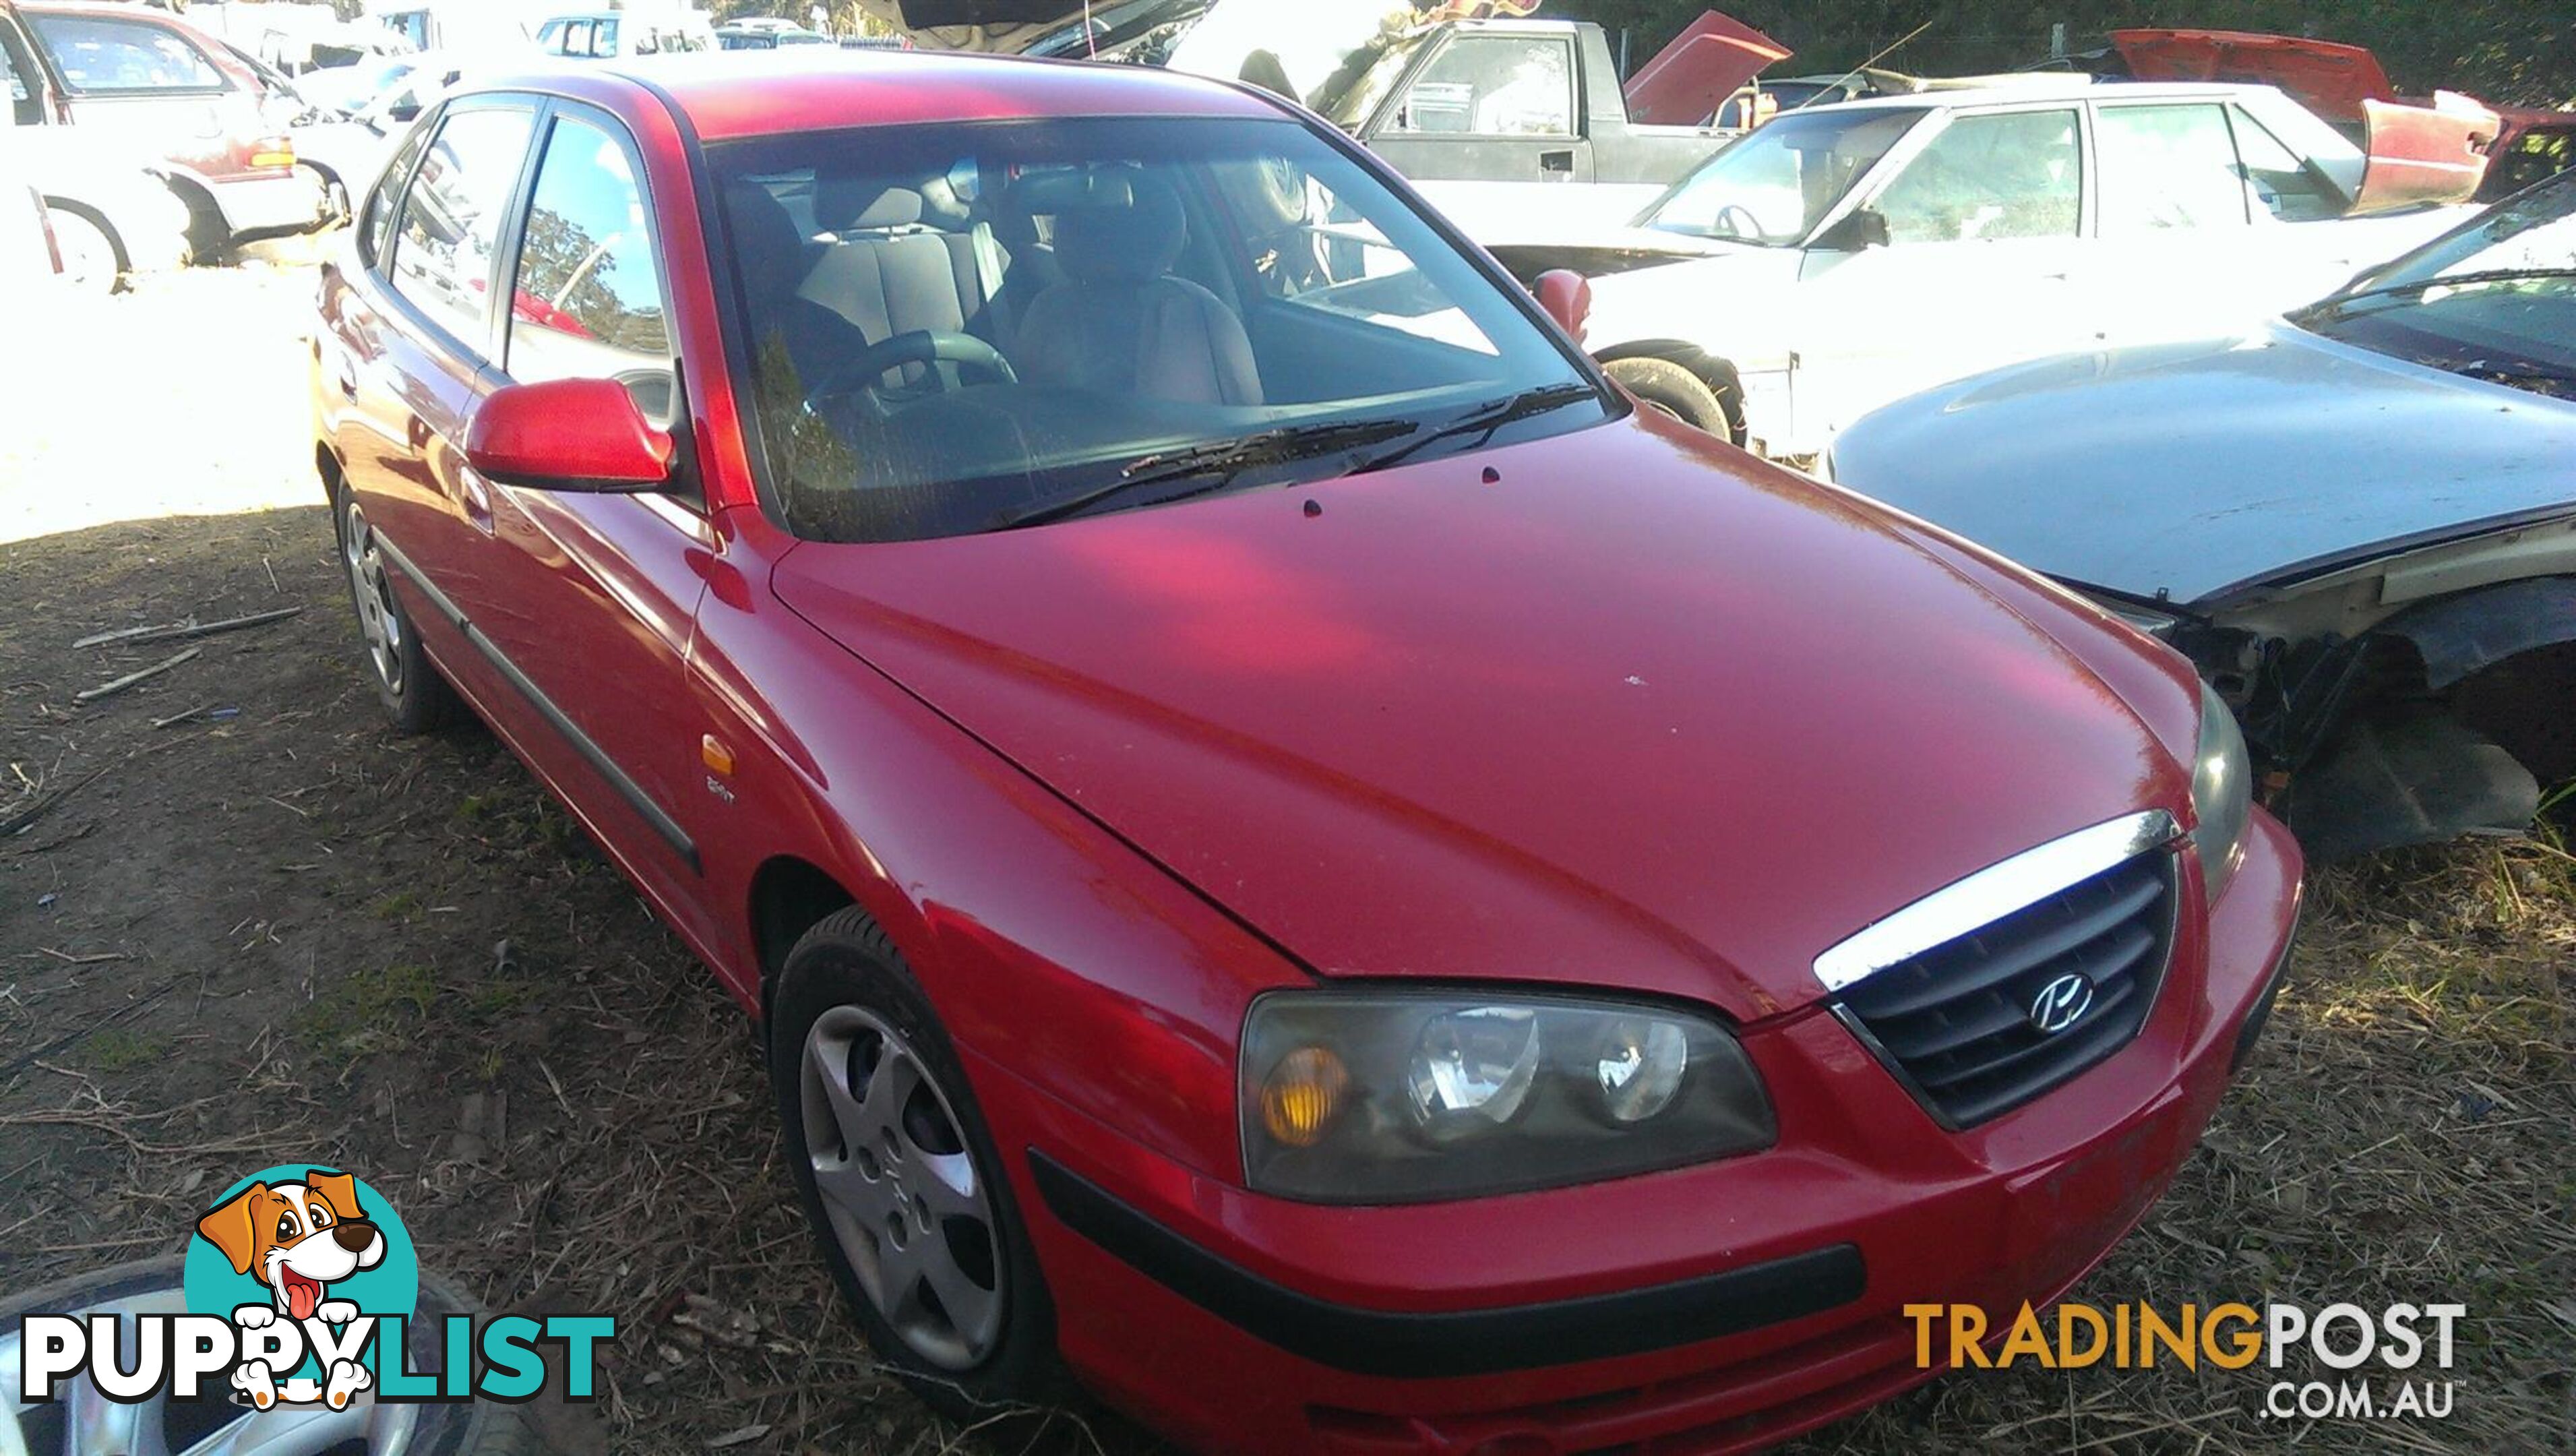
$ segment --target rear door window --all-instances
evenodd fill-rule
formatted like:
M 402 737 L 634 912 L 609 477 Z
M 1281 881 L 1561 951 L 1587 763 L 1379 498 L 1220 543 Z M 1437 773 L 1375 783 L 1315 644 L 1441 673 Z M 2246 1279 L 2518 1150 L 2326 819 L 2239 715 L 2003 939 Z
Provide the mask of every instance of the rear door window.
M 556 122 L 539 166 L 516 266 L 504 368 L 521 383 L 570 378 L 609 378 L 624 384 L 647 415 L 667 424 L 673 416 L 671 350 L 659 268 L 645 200 L 629 150 L 603 126 L 567 115 Z
M 2096 147 L 2099 164 L 2100 228 L 2104 235 L 2243 225 L 2249 221 L 2247 190 L 2224 107 L 2214 103 L 2104 106 L 2096 110 Z
M 2077 236 L 2081 214 L 2082 166 L 2076 111 L 2070 108 L 1964 115 L 1953 118 L 1878 195 L 1874 207 L 1886 220 L 1892 244 Z
M 2228 111 L 2244 177 L 2259 203 L 2277 220 L 2291 222 L 2340 217 L 2347 202 L 2316 168 L 2292 150 L 2243 108 L 2231 106 Z
M 78 93 L 185 91 L 201 92 L 227 89 L 227 79 L 201 49 L 174 29 L 144 21 L 66 14 L 29 14 L 26 18 L 49 53 L 67 88 Z
M 488 343 L 488 308 L 500 227 L 523 168 L 533 126 L 532 113 L 517 108 L 478 108 L 451 113 L 441 120 L 405 196 L 388 275 L 391 287 L 479 359 Z

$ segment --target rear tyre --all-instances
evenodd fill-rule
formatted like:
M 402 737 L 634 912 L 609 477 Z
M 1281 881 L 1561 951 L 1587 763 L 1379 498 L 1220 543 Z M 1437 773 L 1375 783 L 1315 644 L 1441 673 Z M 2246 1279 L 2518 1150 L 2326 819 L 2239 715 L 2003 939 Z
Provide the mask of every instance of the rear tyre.
M 428 733 L 454 718 L 457 704 L 452 690 L 429 660 L 413 624 L 393 587 L 394 566 L 383 553 L 354 493 L 343 486 L 334 497 L 339 553 L 349 585 L 365 651 L 367 671 L 396 732 L 408 735 Z
M 112 294 L 122 288 L 129 263 L 120 240 L 109 225 L 85 209 L 53 199 L 47 199 L 47 216 L 63 266 L 63 278 L 84 294 L 99 295 Z
M 854 906 L 825 918 L 799 939 L 780 976 L 771 1009 L 768 1060 L 793 1175 L 825 1261 L 881 1364 L 941 1415 L 974 1426 L 1021 1411 L 1035 1420 L 1072 1393 L 1055 1352 L 1051 1304 L 999 1156 L 952 1046 L 922 993 L 873 919 Z
M 1640 402 L 1726 441 L 1733 438 L 1730 419 L 1713 389 L 1682 365 L 1663 359 L 1640 357 L 1612 361 L 1603 366 L 1605 373 Z

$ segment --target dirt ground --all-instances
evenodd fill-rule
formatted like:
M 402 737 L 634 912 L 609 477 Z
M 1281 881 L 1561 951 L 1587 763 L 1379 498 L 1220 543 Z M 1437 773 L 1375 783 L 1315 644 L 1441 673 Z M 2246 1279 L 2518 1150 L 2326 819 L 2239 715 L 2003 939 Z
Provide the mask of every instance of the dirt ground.
M 873 1368 L 807 1243 L 744 1019 L 512 759 L 477 727 L 409 741 L 388 734 L 369 690 L 309 461 L 304 332 L 314 279 L 289 253 L 275 262 L 147 280 L 135 294 L 45 317 L 0 374 L 0 827 L 44 811 L 0 842 L 0 1291 L 179 1247 L 209 1196 L 251 1167 L 312 1159 L 356 1170 L 395 1203 L 431 1265 L 496 1308 L 605 1309 L 621 1320 L 597 1423 L 566 1438 L 587 1450 L 930 1452 L 989 1442 L 938 1426 Z M 2273 1420 L 2258 1410 L 2269 1382 L 2333 1372 L 2029 1370 L 1961 1375 L 1799 1444 L 1798 1452 L 2576 1452 L 2576 861 L 2551 842 L 2396 855 L 2317 876 L 2307 938 L 2268 1040 L 2171 1194 L 2077 1295 L 2091 1302 L 2465 1303 L 2456 1368 L 2453 1414 L 2438 1421 Z M 287 608 L 304 611 L 270 626 L 190 641 L 74 648 L 100 630 Z M 1099 1411 L 1075 1412 L 1048 1444 L 1123 1452 L 1151 1444 Z M 83 705 L 75 694 L 196 646 L 199 655 L 131 689 Z

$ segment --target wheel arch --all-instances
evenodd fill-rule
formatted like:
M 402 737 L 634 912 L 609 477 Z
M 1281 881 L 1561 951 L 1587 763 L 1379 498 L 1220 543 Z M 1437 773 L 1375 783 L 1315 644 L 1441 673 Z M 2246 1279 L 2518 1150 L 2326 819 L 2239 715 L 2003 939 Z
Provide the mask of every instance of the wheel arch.
M 812 926 L 843 909 L 860 903 L 857 896 L 832 872 L 797 854 L 778 854 L 764 861 L 751 877 L 744 913 L 758 973 L 758 1012 L 765 1030 L 773 993 L 790 951 Z
M 89 204 L 47 192 L 42 195 L 47 210 L 76 216 L 96 226 L 108 243 L 120 274 L 130 271 L 133 265 L 130 253 L 122 234 L 113 221 L 101 210 Z
M 2369 638 L 2405 643 L 2421 668 L 2423 689 L 2446 699 L 2457 717 L 2502 744 L 2539 777 L 2544 787 L 2576 776 L 2576 729 L 2569 728 L 2563 706 L 2576 687 L 2576 575 L 2547 575 L 2477 587 L 2403 610 L 2370 629 Z

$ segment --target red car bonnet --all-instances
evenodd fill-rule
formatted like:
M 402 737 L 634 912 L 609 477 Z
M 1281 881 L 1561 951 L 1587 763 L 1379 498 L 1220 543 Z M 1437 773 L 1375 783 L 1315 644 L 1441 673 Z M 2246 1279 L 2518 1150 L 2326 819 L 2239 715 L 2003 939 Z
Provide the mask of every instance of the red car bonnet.
M 792 608 L 1318 971 L 1338 975 L 1521 979 L 1617 986 L 1707 1000 L 1748 1021 L 1814 1000 L 1816 953 L 1930 890 L 2043 840 L 2151 804 L 2181 808 L 2187 790 L 2172 756 L 2075 653 L 1863 506 L 1681 432 L 1621 424 L 1297 490 L 1269 489 L 1019 531 L 891 545 L 805 545 L 783 559 L 775 587 Z

